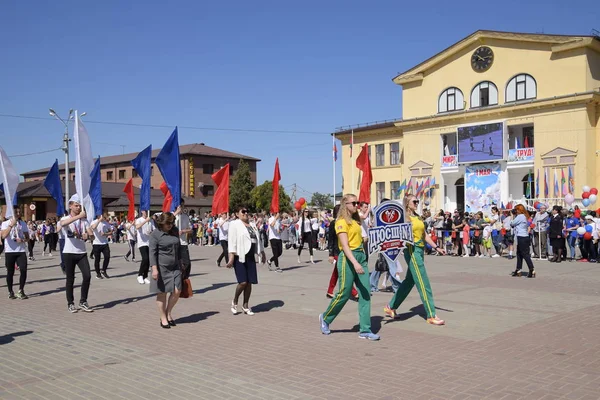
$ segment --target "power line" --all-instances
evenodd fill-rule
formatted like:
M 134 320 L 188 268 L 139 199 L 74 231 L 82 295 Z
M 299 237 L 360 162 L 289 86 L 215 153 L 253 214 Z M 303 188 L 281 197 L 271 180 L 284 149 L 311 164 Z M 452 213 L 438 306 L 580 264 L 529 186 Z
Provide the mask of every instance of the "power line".
M 328 132 L 304 131 L 278 130 L 260 129 L 231 128 L 211 127 L 181 126 L 177 127 L 181 129 L 200 130 L 222 131 L 227 132 L 238 132 L 261 133 L 273 133 L 296 134 L 305 134 L 320 135 L 331 134 Z M 172 129 L 176 125 L 161 125 L 153 124 L 131 123 L 104 121 L 95 121 L 86 119 L 84 123 L 124 126 L 159 128 L 167 128 Z M 0 114 L 0 117 L 25 119 L 40 120 L 55 120 L 52 118 L 8 114 L 7 114 Z
M 29 156 L 47 153 L 58 151 L 63 149 L 60 146 L 59 148 L 41 151 L 40 152 L 36 152 L 23 154 L 11 155 L 9 156 L 10 158 L 21 157 Z

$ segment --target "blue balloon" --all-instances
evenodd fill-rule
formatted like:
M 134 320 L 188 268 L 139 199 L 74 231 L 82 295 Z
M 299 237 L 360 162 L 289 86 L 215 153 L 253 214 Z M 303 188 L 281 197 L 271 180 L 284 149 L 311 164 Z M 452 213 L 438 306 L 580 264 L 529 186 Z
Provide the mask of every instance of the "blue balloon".
M 590 204 L 590 200 L 588 199 L 583 199 L 582 202 L 583 206 L 588 207 Z
M 585 229 L 587 230 L 585 231 L 591 233 L 593 231 L 593 227 L 590 225 L 586 225 Z

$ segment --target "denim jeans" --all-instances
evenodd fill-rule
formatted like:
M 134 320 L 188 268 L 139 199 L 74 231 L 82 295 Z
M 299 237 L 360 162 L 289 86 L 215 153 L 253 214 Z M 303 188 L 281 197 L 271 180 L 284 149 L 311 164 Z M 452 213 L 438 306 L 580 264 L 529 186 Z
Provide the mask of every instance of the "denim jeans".
M 402 269 L 400 265 L 400 271 L 398 271 L 399 258 L 396 262 L 392 262 L 386 258 L 386 260 L 388 264 L 389 270 L 389 274 L 391 279 L 393 292 L 396 293 L 402 282 L 402 280 L 395 277 L 397 272 L 402 272 Z
M 577 237 L 575 236 L 570 235 L 567 240 L 570 250 L 571 258 L 575 259 L 576 257 L 576 243 Z
M 370 284 L 370 291 L 373 292 L 379 291 L 378 284 L 381 275 L 381 271 L 379 271 L 373 270 L 370 275 L 370 280 L 369 278 Z

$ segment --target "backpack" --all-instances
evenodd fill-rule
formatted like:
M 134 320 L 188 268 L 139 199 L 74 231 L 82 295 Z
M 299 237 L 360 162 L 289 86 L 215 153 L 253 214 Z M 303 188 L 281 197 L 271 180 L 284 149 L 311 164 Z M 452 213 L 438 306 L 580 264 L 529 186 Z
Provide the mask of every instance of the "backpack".
M 383 254 L 379 253 L 378 256 L 377 260 L 375 264 L 375 271 L 381 272 L 385 272 L 389 271 L 389 266 Z

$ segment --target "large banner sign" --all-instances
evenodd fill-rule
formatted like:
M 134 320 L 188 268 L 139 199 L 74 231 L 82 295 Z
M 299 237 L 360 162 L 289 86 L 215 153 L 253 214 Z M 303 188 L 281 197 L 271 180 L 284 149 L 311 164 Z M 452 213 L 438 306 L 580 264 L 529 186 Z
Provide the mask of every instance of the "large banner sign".
M 443 156 L 442 159 L 442 163 L 441 167 L 445 168 L 450 167 L 454 167 L 458 166 L 458 162 L 457 157 L 456 155 L 449 155 L 447 156 Z
M 458 163 L 462 164 L 465 163 L 495 161 L 504 159 L 505 125 L 502 121 L 484 124 L 459 126 L 457 130 L 458 142 Z
M 390 261 L 395 262 L 401 250 L 405 248 L 408 244 L 414 244 L 412 228 L 412 224 L 405 222 L 405 215 L 404 208 L 401 202 L 397 201 L 386 201 L 373 209 L 375 225 L 369 229 L 369 235 L 368 246 L 370 255 L 377 252 L 382 252 Z
M 465 207 L 467 212 L 476 212 L 481 211 L 485 214 L 490 212 L 493 204 L 499 205 L 501 200 L 500 179 L 500 175 L 501 169 L 499 164 L 482 164 L 478 165 L 466 166 L 465 187 Z
M 508 162 L 530 161 L 534 161 L 535 157 L 534 156 L 534 148 L 521 148 L 519 149 L 509 149 L 508 158 Z

